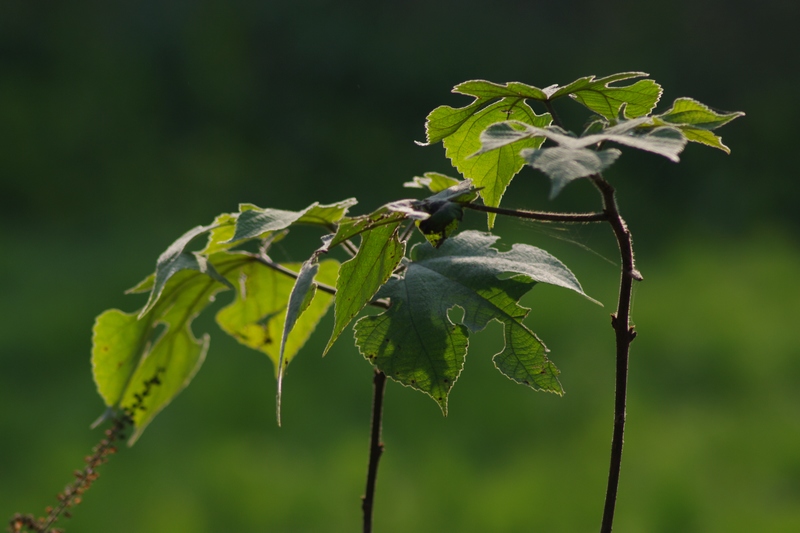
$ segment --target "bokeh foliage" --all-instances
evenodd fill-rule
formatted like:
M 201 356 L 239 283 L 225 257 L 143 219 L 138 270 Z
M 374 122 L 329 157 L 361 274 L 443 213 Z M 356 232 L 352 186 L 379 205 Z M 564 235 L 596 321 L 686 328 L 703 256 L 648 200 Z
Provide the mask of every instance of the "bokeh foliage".
M 771 1 L 757 5 L 681 1 L 662 11 L 621 1 L 572 3 L 500 2 L 491 25 L 484 9 L 466 2 L 352 3 L 347 6 L 325 1 L 285 3 L 218 2 L 109 4 L 88 1 L 49 5 L 13 0 L 0 5 L 0 288 L 0 518 L 18 511 L 41 512 L 99 437 L 86 427 L 102 410 L 89 374 L 91 324 L 101 309 L 135 307 L 121 291 L 154 269 L 154 258 L 185 229 L 246 202 L 290 210 L 355 195 L 366 210 L 401 195 L 401 183 L 428 170 L 453 173 L 440 147 L 420 148 L 425 114 L 439 104 L 466 105 L 448 89 L 466 78 L 516 80 L 540 86 L 568 82 L 582 75 L 645 69 L 666 88 L 665 103 L 685 94 L 724 109 L 743 109 L 748 115 L 725 131 L 733 156 L 689 146 L 679 166 L 646 155 L 627 157 L 607 178 L 619 188 L 623 212 L 634 231 L 644 281 L 637 290 L 633 316 L 640 334 L 633 346 L 629 427 L 616 527 L 622 531 L 796 531 L 800 525 L 800 427 L 798 423 L 800 352 L 794 331 L 800 305 L 794 274 L 800 269 L 797 204 L 800 188 L 790 165 L 800 111 L 793 103 L 798 74 L 790 52 L 798 49 L 796 4 Z M 366 461 L 370 368 L 348 342 L 339 342 L 321 362 L 326 335 L 320 334 L 293 363 L 281 429 L 275 428 L 271 363 L 217 334 L 195 383 L 162 414 L 138 445 L 114 457 L 67 527 L 75 531 L 355 530 Z M 384 455 L 375 524 L 382 531 L 517 531 L 532 520 L 538 531 L 592 530 L 599 519 L 610 432 L 613 341 L 606 310 L 539 286 L 530 318 L 566 377 L 564 398 L 532 394 L 495 373 L 489 358 L 502 330 L 491 327 L 473 341 L 476 355 L 485 336 L 486 359 L 472 361 L 444 420 L 431 402 L 397 386 L 388 388 Z M 607 304 L 614 299 L 617 269 L 583 250 L 543 236 L 538 227 L 498 222 L 498 230 L 551 251 L 571 266 L 588 292 Z M 548 204 L 546 179 L 527 169 L 503 197 L 506 206 L 563 209 L 595 208 L 594 190 L 576 186 Z M 613 258 L 607 235 L 582 227 L 569 236 Z M 303 259 L 288 246 L 280 260 Z

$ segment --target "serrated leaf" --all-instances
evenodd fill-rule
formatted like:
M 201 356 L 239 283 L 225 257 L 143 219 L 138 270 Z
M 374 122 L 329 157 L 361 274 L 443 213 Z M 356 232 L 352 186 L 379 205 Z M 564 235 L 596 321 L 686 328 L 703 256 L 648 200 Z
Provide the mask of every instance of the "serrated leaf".
M 284 328 L 288 300 L 295 283 L 295 279 L 257 262 L 245 266 L 238 275 L 238 289 L 235 301 L 218 312 L 216 320 L 220 327 L 242 344 L 267 355 L 275 366 L 276 379 L 279 374 L 281 340 Z M 322 291 L 316 291 L 311 303 L 297 320 L 284 345 L 283 368 L 289 364 L 306 341 L 332 302 L 333 296 Z M 336 283 L 339 262 L 329 259 L 320 262 L 315 281 L 329 285 Z M 280 265 L 298 273 L 302 264 L 283 263 Z
M 472 115 L 462 123 L 461 127 L 443 140 L 447 156 L 455 167 L 467 178 L 471 179 L 476 187 L 481 188 L 480 194 L 486 205 L 495 207 L 499 205 L 501 199 L 511 180 L 524 167 L 524 162 L 518 155 L 519 150 L 526 148 L 535 148 L 541 145 L 543 139 L 531 138 L 519 139 L 517 145 L 505 147 L 495 151 L 477 154 L 481 146 L 480 133 L 492 124 L 508 120 L 513 117 L 517 121 L 534 126 L 543 127 L 551 123 L 550 114 L 536 115 L 530 107 L 522 101 L 504 98 Z M 489 228 L 493 226 L 495 215 L 489 212 L 488 217 Z
M 678 98 L 668 111 L 654 118 L 657 124 L 666 124 L 679 128 L 688 141 L 704 144 L 722 150 L 729 154 L 731 150 L 721 142 L 721 138 L 710 131 L 724 125 L 738 117 L 745 115 L 741 112 L 720 113 L 697 101 L 689 98 Z
M 191 328 L 192 321 L 225 285 L 195 270 L 182 270 L 171 276 L 162 289 L 160 299 L 142 319 L 118 310 L 109 310 L 99 316 L 93 329 L 92 361 L 94 378 L 101 396 L 109 407 L 129 408 L 135 405 L 141 406 L 132 414 L 136 430 L 129 440 L 131 444 L 137 440 L 149 423 L 190 381 L 203 362 L 208 346 L 208 336 L 195 337 Z M 208 259 L 222 275 L 235 275 L 250 259 L 223 253 Z M 152 388 L 146 384 L 156 377 L 160 383 Z
M 721 140 L 721 137 L 708 130 L 680 125 L 679 128 L 688 141 L 702 144 L 719 149 L 730 155 L 730 150 L 728 146 L 724 145 Z
M 667 123 L 678 126 L 690 126 L 701 129 L 710 130 L 716 129 L 741 116 L 745 116 L 743 112 L 720 113 L 713 110 L 707 106 L 693 99 L 684 97 L 675 100 L 672 107 L 663 114 L 658 115 L 659 119 Z
M 362 234 L 362 241 L 357 254 L 350 260 L 342 264 L 336 284 L 337 293 L 334 305 L 335 318 L 333 331 L 324 351 L 326 353 L 354 317 L 361 311 L 390 276 L 405 254 L 405 243 L 400 241 L 397 234 L 400 221 L 391 224 L 379 226 Z
M 572 148 L 560 146 L 548 148 L 523 150 L 521 154 L 530 165 L 546 174 L 551 180 L 550 200 L 555 198 L 565 186 L 573 180 L 586 177 L 600 173 L 610 166 L 622 152 L 616 149 L 608 149 L 600 151 L 595 151 L 584 148 Z
M 415 176 L 412 181 L 402 184 L 407 188 L 426 188 L 433 193 L 437 193 L 451 187 L 459 184 L 461 180 L 442 174 L 434 172 L 427 172 L 421 177 Z
M 506 253 L 492 248 L 498 237 L 468 230 L 448 240 L 438 250 L 426 244 L 414 246 L 410 262 L 401 277 L 392 277 L 376 295 L 381 298 L 389 297 L 392 305 L 384 314 L 364 317 L 355 324 L 356 343 L 364 356 L 388 376 L 404 385 L 415 388 L 431 396 L 446 414 L 448 393 L 461 372 L 468 345 L 468 331 L 481 331 L 492 319 L 504 324 L 505 348 L 493 358 L 498 369 L 511 379 L 537 389 L 562 393 L 555 366 L 547 359 L 545 346 L 522 322 L 529 310 L 516 303 L 536 282 L 548 283 L 571 289 L 585 296 L 580 285 L 570 271 L 556 259 L 539 248 L 517 243 Z M 462 324 L 453 323 L 447 313 L 456 306 L 464 310 Z
M 504 84 L 499 84 L 483 80 L 470 80 L 455 86 L 452 92 L 467 95 L 474 96 L 478 98 L 487 99 L 511 97 L 540 100 L 542 101 L 547 100 L 547 96 L 543 90 L 533 86 L 518 82 L 511 82 Z
M 276 414 L 278 425 L 281 426 L 281 410 L 282 382 L 285 368 L 284 357 L 287 340 L 297 321 L 303 313 L 311 304 L 316 291 L 316 286 L 313 281 L 319 269 L 316 252 L 310 259 L 303 263 L 294 284 L 289 296 L 285 315 L 277 368 Z
M 652 80 L 640 80 L 628 86 L 611 86 L 610 83 L 649 76 L 643 72 L 625 72 L 597 79 L 593 76 L 587 76 L 579 79 L 563 87 L 550 87 L 545 91 L 551 100 L 562 96 L 569 95 L 591 110 L 610 120 L 616 119 L 624 105 L 624 117 L 631 119 L 647 115 L 652 111 L 658 102 L 662 93 L 661 85 Z

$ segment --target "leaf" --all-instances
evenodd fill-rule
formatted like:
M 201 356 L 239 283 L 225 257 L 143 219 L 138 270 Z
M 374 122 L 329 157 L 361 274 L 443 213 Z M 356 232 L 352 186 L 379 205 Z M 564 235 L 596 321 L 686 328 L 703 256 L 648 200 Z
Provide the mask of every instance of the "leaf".
M 169 246 L 159 257 L 157 261 L 154 280 L 148 301 L 139 314 L 139 318 L 143 317 L 147 312 L 151 310 L 158 300 L 166 284 L 172 276 L 183 270 L 194 270 L 210 276 L 223 284 L 229 283 L 215 271 L 213 265 L 209 264 L 203 255 L 183 252 L 184 250 L 193 239 L 211 230 L 213 226 L 198 226 L 186 232 Z M 135 289 L 139 289 L 138 285 Z
M 462 83 L 454 87 L 453 92 L 461 94 L 473 96 L 484 99 L 511 97 L 540 100 L 542 101 L 547 100 L 547 96 L 545 92 L 539 88 L 518 82 L 511 82 L 504 84 L 499 84 L 483 80 L 471 80 Z
M 519 153 L 527 162 L 548 175 L 552 180 L 551 199 L 571 180 L 590 176 L 603 170 L 612 164 L 621 153 L 615 149 L 595 151 L 588 148 L 606 142 L 612 142 L 658 154 L 676 162 L 687 141 L 681 131 L 671 126 L 653 127 L 653 119 L 641 118 L 622 122 L 597 134 L 593 134 L 582 137 L 573 137 L 565 134 L 560 128 L 552 127 L 545 129 L 514 121 L 495 124 L 486 129 L 481 135 L 482 146 L 478 154 L 503 149 L 525 137 L 544 137 L 556 143 L 560 146 L 541 149 L 525 149 Z
M 342 264 L 336 284 L 337 292 L 334 307 L 335 319 L 333 331 L 325 349 L 323 355 L 328 351 L 353 318 L 361 311 L 390 276 L 405 254 L 405 244 L 398 239 L 397 232 L 400 221 L 390 224 L 379 226 L 362 234 L 362 240 L 357 254 L 350 260 Z
M 256 208 L 250 209 L 239 214 L 234 235 L 229 242 L 246 240 L 259 237 L 269 232 L 282 230 L 288 228 L 294 224 L 309 224 L 322 226 L 328 228 L 343 218 L 349 208 L 356 203 L 354 197 L 334 204 L 322 205 L 315 203 L 300 211 L 289 211 L 270 208 L 266 209 Z
M 521 154 L 530 165 L 546 174 L 551 180 L 550 199 L 554 199 L 568 183 L 576 179 L 590 176 L 601 172 L 610 166 L 622 152 L 616 149 L 610 149 L 599 151 L 595 151 L 584 148 L 559 147 L 555 147 L 537 150 L 524 150 Z
M 675 100 L 672 107 L 664 113 L 655 117 L 656 123 L 672 125 L 680 129 L 688 141 L 704 144 L 722 150 L 729 154 L 731 150 L 721 142 L 721 138 L 709 131 L 720 127 L 745 114 L 741 112 L 720 113 L 697 101 L 690 98 L 680 98 Z
M 693 99 L 684 97 L 675 100 L 672 107 L 664 113 L 657 116 L 658 118 L 667 123 L 678 125 L 686 125 L 708 130 L 714 130 L 741 116 L 745 116 L 743 112 L 720 113 L 713 110 L 707 106 Z
M 480 194 L 487 206 L 499 206 L 502 197 L 511 180 L 524 167 L 524 161 L 517 155 L 522 148 L 535 148 L 541 145 L 544 139 L 534 138 L 524 138 L 519 140 L 517 145 L 505 147 L 495 151 L 478 153 L 481 146 L 480 133 L 494 123 L 506 121 L 513 117 L 517 121 L 534 126 L 543 127 L 550 124 L 551 118 L 550 114 L 536 115 L 528 105 L 518 99 L 505 98 L 475 113 L 463 122 L 459 129 L 446 137 L 443 141 L 447 156 L 458 170 L 467 178 L 471 179 L 476 187 L 481 188 Z M 493 226 L 495 214 L 489 212 L 488 217 L 489 228 Z
M 414 177 L 412 181 L 403 183 L 404 187 L 411 188 L 427 188 L 433 193 L 437 193 L 458 184 L 461 180 L 447 176 L 446 175 L 434 172 L 427 172 L 421 177 Z
M 98 316 L 93 329 L 92 361 L 94 378 L 101 396 L 110 408 L 140 406 L 132 415 L 136 429 L 130 440 L 131 445 L 139 438 L 147 425 L 189 382 L 202 364 L 208 348 L 208 334 L 196 339 L 191 328 L 192 321 L 213 299 L 215 293 L 226 288 L 222 283 L 196 270 L 182 270 L 171 276 L 162 289 L 158 302 L 139 320 L 135 315 L 112 309 Z M 251 260 L 242 256 L 223 253 L 212 256 L 209 261 L 221 275 L 233 276 Z M 156 378 L 160 384 L 151 388 L 147 383 Z
M 356 344 L 367 359 L 394 380 L 430 395 L 446 414 L 448 393 L 462 370 L 468 344 L 468 331 L 480 331 L 493 319 L 504 324 L 505 348 L 493 358 L 498 369 L 511 379 L 537 389 L 562 393 L 555 366 L 547 359 L 545 346 L 522 322 L 529 310 L 516 303 L 537 281 L 571 289 L 585 296 L 579 283 L 568 269 L 556 259 L 540 249 L 518 243 L 505 253 L 492 248 L 498 237 L 468 230 L 448 240 L 438 250 L 426 244 L 414 246 L 410 262 L 401 277 L 392 277 L 376 295 L 381 298 L 390 297 L 391 307 L 381 315 L 363 317 L 355 324 Z M 455 306 L 464 310 L 462 324 L 455 324 L 448 314 Z
M 316 291 L 311 303 L 296 321 L 284 344 L 283 365 L 280 365 L 281 353 L 281 340 L 283 334 L 288 300 L 295 285 L 295 279 L 258 263 L 252 263 L 245 266 L 238 275 L 238 289 L 235 301 L 217 312 L 216 321 L 220 327 L 242 344 L 265 354 L 274 362 L 276 379 L 279 374 L 279 369 L 287 366 L 304 344 L 333 301 L 333 296 L 322 291 Z M 329 285 L 335 285 L 339 264 L 336 260 L 321 260 L 315 281 Z M 302 264 L 283 263 L 280 265 L 298 273 Z
M 303 264 L 289 296 L 285 317 L 277 367 L 276 413 L 278 425 L 281 425 L 281 407 L 282 383 L 285 365 L 284 360 L 285 349 L 288 337 L 300 316 L 311 304 L 316 291 L 316 285 L 312 282 L 319 269 L 317 254 L 315 252 L 310 259 Z
M 661 85 L 652 80 L 640 80 L 628 86 L 609 86 L 613 82 L 649 76 L 642 72 L 625 72 L 597 79 L 593 76 L 583 77 L 563 87 L 553 87 L 546 90 L 551 100 L 569 94 L 576 100 L 591 110 L 610 120 L 616 120 L 624 103 L 624 117 L 631 119 L 649 114 L 658 102 L 662 93 Z

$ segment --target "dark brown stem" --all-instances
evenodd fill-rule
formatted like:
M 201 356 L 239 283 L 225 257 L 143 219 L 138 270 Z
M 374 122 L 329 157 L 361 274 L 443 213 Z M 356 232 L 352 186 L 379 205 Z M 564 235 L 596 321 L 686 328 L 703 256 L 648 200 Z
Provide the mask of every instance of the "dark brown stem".
M 509 209 L 470 203 L 461 206 L 478 211 L 548 222 L 567 222 L 580 223 L 604 221 L 608 220 L 608 215 L 606 212 L 594 213 L 557 213 Z
M 373 383 L 374 384 L 369 461 L 365 494 L 362 498 L 363 528 L 363 533 L 372 533 L 372 520 L 374 504 L 374 497 L 379 460 L 384 450 L 384 446 L 381 439 L 382 414 L 386 375 L 375 368 Z
M 599 175 L 590 177 L 602 195 L 605 212 L 616 238 L 621 256 L 622 268 L 617 311 L 612 316 L 612 324 L 616 338 L 616 367 L 614 419 L 609 472 L 603 516 L 600 533 L 611 533 L 612 529 L 620 474 L 626 416 L 626 396 L 630 345 L 636 334 L 630 323 L 630 316 L 632 285 L 634 280 L 641 281 L 643 277 L 635 268 L 631 234 L 618 210 L 614 188 Z

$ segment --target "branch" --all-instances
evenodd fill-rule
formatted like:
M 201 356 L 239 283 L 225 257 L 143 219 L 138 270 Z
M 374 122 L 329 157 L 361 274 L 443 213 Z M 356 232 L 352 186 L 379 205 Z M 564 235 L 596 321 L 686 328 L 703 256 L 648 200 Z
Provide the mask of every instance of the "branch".
M 525 218 L 548 222 L 586 223 L 588 222 L 609 221 L 609 216 L 607 212 L 592 213 L 561 213 L 519 210 L 502 208 L 470 203 L 462 204 L 463 207 L 478 211 L 492 213 L 520 218 Z
M 363 528 L 363 533 L 372 533 L 372 519 L 374 504 L 374 497 L 379 460 L 385 448 L 381 441 L 382 409 L 386 378 L 385 374 L 376 368 L 373 381 L 374 387 L 372 414 L 370 448 L 370 453 L 365 494 L 362 498 Z
M 632 284 L 634 280 L 639 281 L 643 279 L 641 275 L 635 268 L 631 234 L 619 212 L 613 187 L 598 174 L 590 177 L 603 198 L 604 211 L 615 235 L 621 255 L 622 267 L 617 311 L 612 316 L 612 325 L 616 335 L 616 365 L 614 417 L 609 474 L 601 529 L 601 533 L 611 533 L 612 529 L 620 474 L 626 416 L 626 395 L 630 344 L 637 335 L 630 323 L 630 315 Z

